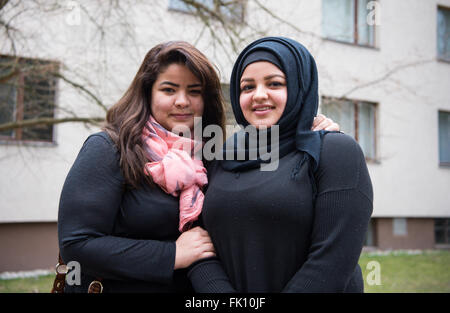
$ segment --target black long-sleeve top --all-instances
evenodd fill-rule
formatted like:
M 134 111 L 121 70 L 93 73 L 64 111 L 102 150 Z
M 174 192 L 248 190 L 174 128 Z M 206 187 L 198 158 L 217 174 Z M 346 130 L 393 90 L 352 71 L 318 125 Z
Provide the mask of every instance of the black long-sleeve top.
M 315 177 L 317 188 L 317 197 L 314 204 L 311 180 L 308 175 L 308 163 L 302 166 L 298 180 L 294 181 L 291 177 L 292 170 L 302 156 L 302 152 L 293 152 L 280 159 L 278 170 L 271 172 L 263 172 L 258 169 L 235 173 L 224 171 L 217 162 L 209 168 L 209 185 L 203 208 L 203 222 L 212 239 L 219 259 L 211 259 L 198 262 L 189 273 L 193 286 L 199 292 L 363 292 L 363 278 L 358 262 L 372 210 L 373 195 L 371 182 L 363 153 L 353 138 L 340 133 L 329 133 L 324 137 L 319 167 Z
M 71 261 L 79 261 L 81 272 L 81 286 L 66 286 L 66 292 L 87 292 L 88 285 L 94 278 L 101 278 L 104 286 L 104 292 L 192 292 L 192 287 L 186 276 L 186 270 L 174 270 L 175 254 L 175 242 L 180 234 L 178 230 L 179 212 L 179 203 L 177 198 L 167 194 L 157 186 L 142 185 L 142 188 L 136 189 L 125 188 L 119 162 L 119 154 L 109 136 L 104 131 L 89 136 L 80 151 L 65 181 L 60 199 L 58 222 L 58 232 L 60 251 L 62 258 L 66 264 Z

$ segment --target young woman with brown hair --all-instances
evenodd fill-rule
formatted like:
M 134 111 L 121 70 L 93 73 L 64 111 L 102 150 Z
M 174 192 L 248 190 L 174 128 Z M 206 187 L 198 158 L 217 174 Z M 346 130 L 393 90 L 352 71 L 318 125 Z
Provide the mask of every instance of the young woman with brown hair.
M 183 42 L 169 42 L 156 46 L 148 52 L 133 81 L 124 95 L 107 113 L 107 121 L 104 131 L 89 136 L 82 148 L 65 181 L 60 200 L 58 230 L 61 256 L 65 262 L 76 261 L 81 264 L 81 286 L 66 286 L 66 292 L 86 292 L 89 284 L 95 277 L 101 277 L 105 292 L 185 292 L 191 289 L 184 271 L 191 263 L 201 258 L 215 255 L 208 233 L 199 227 L 194 227 L 180 234 L 180 210 L 187 211 L 182 223 L 190 223 L 197 218 L 199 211 L 193 213 L 187 208 L 181 208 L 178 196 L 194 185 L 201 192 L 206 179 L 206 170 L 202 165 L 195 164 L 196 176 L 200 177 L 200 183 L 178 182 L 185 185 L 183 189 L 167 193 L 169 182 L 158 184 L 152 176 L 150 167 L 145 171 L 146 166 L 150 166 L 149 153 L 151 149 L 161 153 L 159 163 L 163 162 L 164 150 L 170 148 L 171 136 L 159 135 L 151 138 L 150 133 L 159 130 L 159 125 L 170 130 L 176 126 L 194 127 L 194 117 L 203 117 L 203 127 L 213 124 L 223 127 L 224 115 L 219 78 L 208 59 L 191 45 Z M 190 164 L 177 167 L 181 172 L 186 171 Z

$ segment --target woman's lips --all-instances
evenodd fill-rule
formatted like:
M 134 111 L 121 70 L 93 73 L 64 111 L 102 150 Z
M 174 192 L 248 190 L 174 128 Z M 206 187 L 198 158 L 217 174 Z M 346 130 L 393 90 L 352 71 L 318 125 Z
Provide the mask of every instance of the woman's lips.
M 259 107 L 254 107 L 252 110 L 255 115 L 259 116 L 267 114 L 271 112 L 274 108 L 271 106 L 257 106 Z
M 190 119 L 193 115 L 194 114 L 184 113 L 182 114 L 171 114 L 171 115 L 174 119 L 181 120 L 185 120 Z

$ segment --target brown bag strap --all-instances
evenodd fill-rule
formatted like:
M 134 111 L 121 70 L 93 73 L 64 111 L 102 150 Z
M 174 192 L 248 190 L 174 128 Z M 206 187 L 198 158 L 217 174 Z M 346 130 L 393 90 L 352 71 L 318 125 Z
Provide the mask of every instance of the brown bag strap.
M 56 275 L 51 292 L 52 293 L 64 293 L 65 282 L 66 272 L 67 274 L 67 269 L 60 255 L 58 255 L 58 262 L 56 266 L 55 267 Z
M 103 291 L 103 286 L 101 282 L 102 281 L 98 279 L 91 282 L 88 288 L 88 293 L 102 293 Z
M 66 280 L 67 268 L 66 264 L 63 261 L 59 253 L 58 255 L 58 263 L 55 267 L 56 275 L 51 292 L 52 293 L 64 293 L 65 281 Z M 96 278 L 96 280 L 93 280 L 90 284 L 88 288 L 88 293 L 102 293 L 103 291 L 103 286 L 101 282 L 102 281 L 100 278 Z

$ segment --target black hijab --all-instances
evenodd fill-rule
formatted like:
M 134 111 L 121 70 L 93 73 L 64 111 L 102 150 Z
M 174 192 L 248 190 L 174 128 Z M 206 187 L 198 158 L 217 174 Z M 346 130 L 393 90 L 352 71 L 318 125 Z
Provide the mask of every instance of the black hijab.
M 277 125 L 279 125 L 279 159 L 296 149 L 304 152 L 304 156 L 292 173 L 294 180 L 303 162 L 310 162 L 310 167 L 314 172 L 319 165 L 322 136 L 329 131 L 311 131 L 312 124 L 318 109 L 318 77 L 316 65 L 313 57 L 305 47 L 292 39 L 280 37 L 267 37 L 255 41 L 246 47 L 239 55 L 234 65 L 231 77 L 230 88 L 231 103 L 236 120 L 239 124 L 245 127 L 249 125 L 242 112 L 239 101 L 240 95 L 240 80 L 245 67 L 251 63 L 258 61 L 269 61 L 281 69 L 286 76 L 287 92 L 287 101 L 285 109 Z M 224 144 L 224 159 L 221 166 L 226 170 L 237 172 L 259 167 L 264 162 L 260 156 L 255 159 L 248 158 L 250 149 L 247 140 L 249 135 L 241 130 L 235 134 L 230 139 L 234 140 L 234 156 L 240 151 L 245 150 L 245 160 L 226 160 L 226 148 L 230 145 Z M 240 146 L 236 144 L 244 140 L 245 144 Z M 270 141 L 268 141 L 268 151 L 271 151 Z M 270 127 L 267 131 L 270 139 Z

